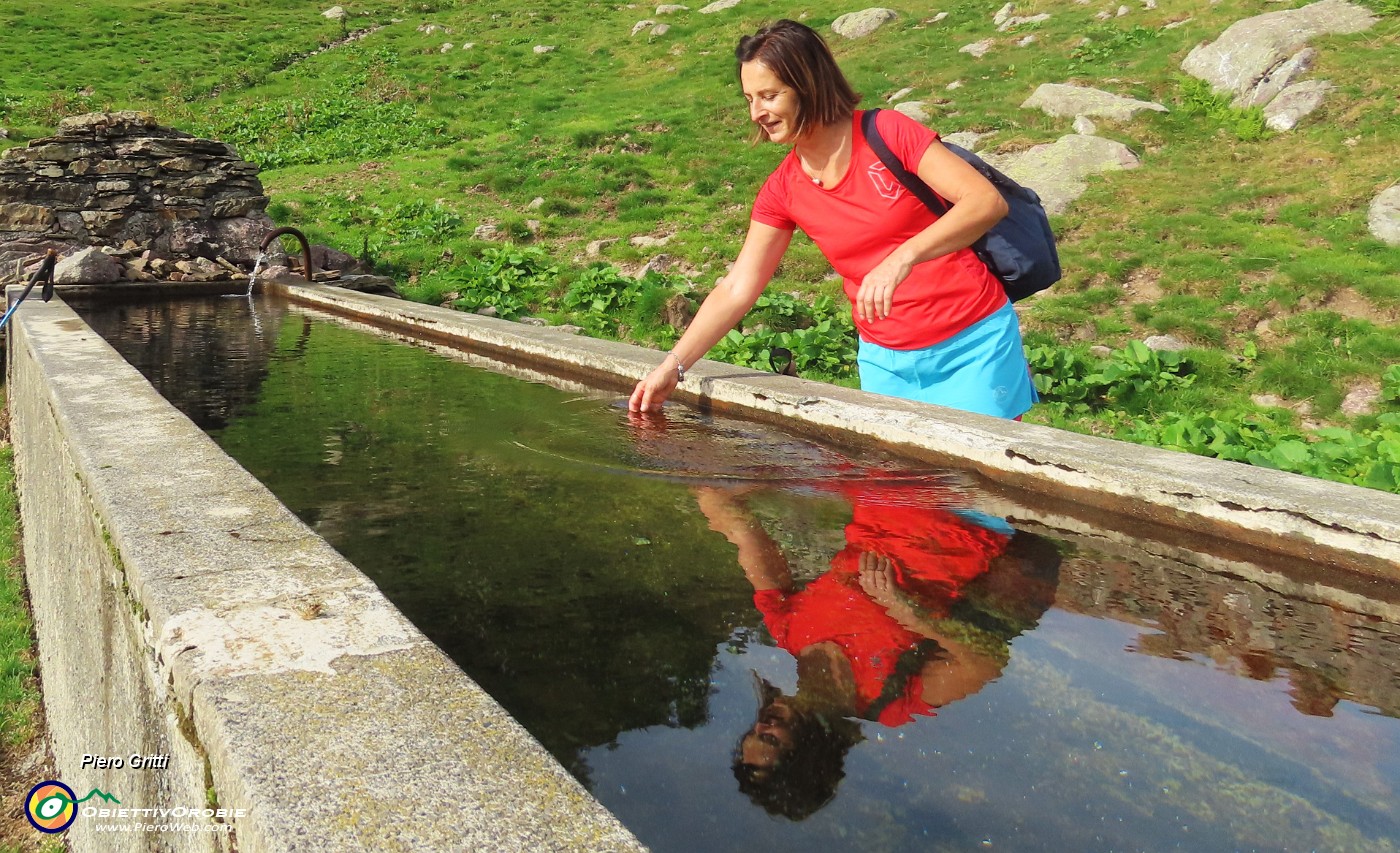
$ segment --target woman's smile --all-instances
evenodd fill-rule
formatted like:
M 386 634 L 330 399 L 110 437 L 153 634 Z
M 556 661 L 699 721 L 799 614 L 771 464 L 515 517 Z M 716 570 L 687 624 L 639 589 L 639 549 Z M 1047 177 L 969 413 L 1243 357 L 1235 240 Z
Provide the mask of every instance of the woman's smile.
M 798 101 L 795 92 L 767 67 L 760 62 L 754 61 L 741 65 L 741 80 L 744 96 L 749 105 L 750 118 L 764 131 L 770 141 L 781 143 L 793 143 L 796 137 L 795 128 L 797 124 Z

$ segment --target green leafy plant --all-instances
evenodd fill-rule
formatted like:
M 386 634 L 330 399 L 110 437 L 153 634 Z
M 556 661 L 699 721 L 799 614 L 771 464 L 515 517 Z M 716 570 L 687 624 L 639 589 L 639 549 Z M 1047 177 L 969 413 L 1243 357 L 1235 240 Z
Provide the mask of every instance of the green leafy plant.
M 711 351 L 710 358 L 768 371 L 774 367 L 773 350 L 779 347 L 790 350 L 796 372 L 820 378 L 837 379 L 853 375 L 856 362 L 856 334 L 848 312 L 837 309 L 829 298 L 818 299 L 809 309 L 799 311 L 776 294 L 776 298 L 761 306 L 756 303 L 756 312 L 748 316 L 746 330 L 731 330 Z M 811 325 L 779 332 L 756 320 L 772 319 L 776 316 L 780 319 L 804 315 Z
M 1323 428 L 1306 437 L 1290 426 L 1281 414 L 1217 412 L 1191 414 L 1171 412 L 1149 421 L 1138 419 L 1120 436 L 1127 440 L 1321 478 L 1400 493 L 1400 414 L 1381 415 L 1375 428 L 1358 431 L 1337 427 Z
M 463 221 L 460 215 L 437 202 L 430 204 L 420 198 L 395 205 L 386 210 L 376 206 L 370 209 L 375 230 L 398 239 L 440 242 L 456 234 L 461 228 Z
M 1400 364 L 1393 364 L 1386 368 L 1382 375 L 1381 396 L 1382 400 L 1389 403 L 1400 403 Z
M 1184 113 L 1209 119 L 1233 134 L 1242 142 L 1251 142 L 1263 139 L 1268 131 L 1262 107 L 1237 108 L 1232 106 L 1230 94 L 1216 92 L 1207 81 L 1181 75 L 1178 79 L 1180 108 Z
M 436 275 L 440 280 L 433 285 L 440 291 L 449 286 L 459 294 L 453 306 L 463 310 L 475 311 L 488 306 L 495 309 L 498 317 L 514 319 L 527 313 L 541 302 L 558 277 L 559 268 L 550 262 L 546 254 L 539 248 L 508 245 L 504 247 L 487 247 L 478 258 L 471 259 Z
M 1087 413 L 1111 407 L 1139 411 L 1161 392 L 1191 386 L 1197 378 L 1191 374 L 1191 362 L 1179 352 L 1153 351 L 1140 341 L 1134 341 L 1105 359 L 1095 360 L 1062 347 L 1035 347 L 1029 349 L 1027 355 L 1034 374 L 1036 387 L 1044 402 L 1062 404 L 1071 413 Z

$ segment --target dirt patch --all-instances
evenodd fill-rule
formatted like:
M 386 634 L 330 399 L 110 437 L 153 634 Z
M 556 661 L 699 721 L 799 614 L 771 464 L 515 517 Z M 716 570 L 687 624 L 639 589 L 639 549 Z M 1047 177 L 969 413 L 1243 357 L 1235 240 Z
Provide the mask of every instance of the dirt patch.
M 1155 303 L 1163 297 L 1164 292 L 1160 286 L 1161 272 L 1155 269 L 1146 267 L 1142 267 L 1132 271 L 1124 283 L 1124 290 L 1126 298 L 1129 303 Z
M 1328 310 L 1350 319 L 1364 320 L 1378 326 L 1393 325 L 1400 323 L 1400 308 L 1394 307 L 1385 308 L 1378 306 L 1351 288 L 1342 288 L 1330 294 L 1319 306 L 1324 310 Z
M 1236 311 L 1231 322 L 1231 329 L 1238 334 L 1257 329 L 1258 324 L 1266 318 L 1260 310 L 1247 308 Z

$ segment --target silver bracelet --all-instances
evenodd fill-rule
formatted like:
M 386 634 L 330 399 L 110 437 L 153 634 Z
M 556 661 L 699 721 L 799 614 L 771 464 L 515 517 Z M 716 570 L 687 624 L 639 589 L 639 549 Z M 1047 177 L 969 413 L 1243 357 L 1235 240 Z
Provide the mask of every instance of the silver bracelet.
M 678 384 L 685 381 L 685 368 L 679 357 L 675 356 L 674 352 L 668 352 L 666 356 L 673 358 L 675 362 L 678 379 Z

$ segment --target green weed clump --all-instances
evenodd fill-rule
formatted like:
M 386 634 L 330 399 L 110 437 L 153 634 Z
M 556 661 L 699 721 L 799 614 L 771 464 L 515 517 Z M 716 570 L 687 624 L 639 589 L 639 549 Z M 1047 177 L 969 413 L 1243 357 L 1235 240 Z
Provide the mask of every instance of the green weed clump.
M 838 304 L 828 296 L 820 296 L 808 303 L 780 291 L 761 296 L 740 329 L 731 330 L 711 352 L 710 357 L 738 365 L 767 370 L 777 368 L 774 351 L 781 348 L 791 353 L 792 367 L 801 375 L 842 384 L 852 384 L 855 380 L 857 334 L 847 306 Z
M 1196 380 L 1190 361 L 1179 352 L 1151 350 L 1142 342 L 1135 341 L 1104 359 L 1092 359 L 1071 349 L 1057 346 L 1028 347 L 1027 357 L 1034 374 L 1037 389 L 1046 405 L 1060 409 L 1062 415 L 1084 415 L 1108 409 L 1131 412 L 1146 411 L 1167 392 L 1192 386 Z
M 1268 131 L 1262 107 L 1237 108 L 1231 105 L 1232 97 L 1227 93 L 1216 93 L 1208 82 L 1192 77 L 1182 76 L 1178 78 L 1179 92 L 1179 109 L 1186 114 L 1206 118 L 1244 142 L 1254 142 L 1264 138 Z
M 1120 61 L 1124 55 L 1142 51 L 1159 37 L 1160 31 L 1139 25 L 1124 29 L 1108 24 L 1098 24 L 1087 29 L 1081 43 L 1070 51 L 1069 72 L 1081 75 L 1109 69 L 1113 63 Z
M 1073 427 L 1076 419 L 1094 415 L 1111 427 L 1114 438 L 1400 493 L 1400 411 L 1378 415 L 1375 426 L 1354 430 L 1342 427 L 1325 427 L 1304 434 L 1293 422 L 1293 414 L 1274 409 L 1260 411 L 1237 408 L 1184 412 L 1168 408 L 1180 399 L 1178 392 L 1194 385 L 1199 378 L 1192 360 L 1181 353 L 1153 351 L 1136 341 L 1104 358 L 1092 358 L 1070 348 L 1055 346 L 1028 347 L 1028 356 L 1043 403 L 1036 414 L 1051 424 Z M 1391 404 L 1400 403 L 1400 365 L 1392 365 L 1382 377 L 1381 399 Z M 1237 366 L 1249 371 L 1257 357 L 1257 348 L 1247 346 Z
M 537 247 L 506 246 L 485 248 L 479 257 L 430 275 L 420 286 L 449 300 L 453 307 L 468 311 L 478 311 L 484 308 L 494 308 L 497 316 L 506 319 L 516 319 L 539 309 L 558 278 L 559 267 L 552 263 L 544 251 Z

